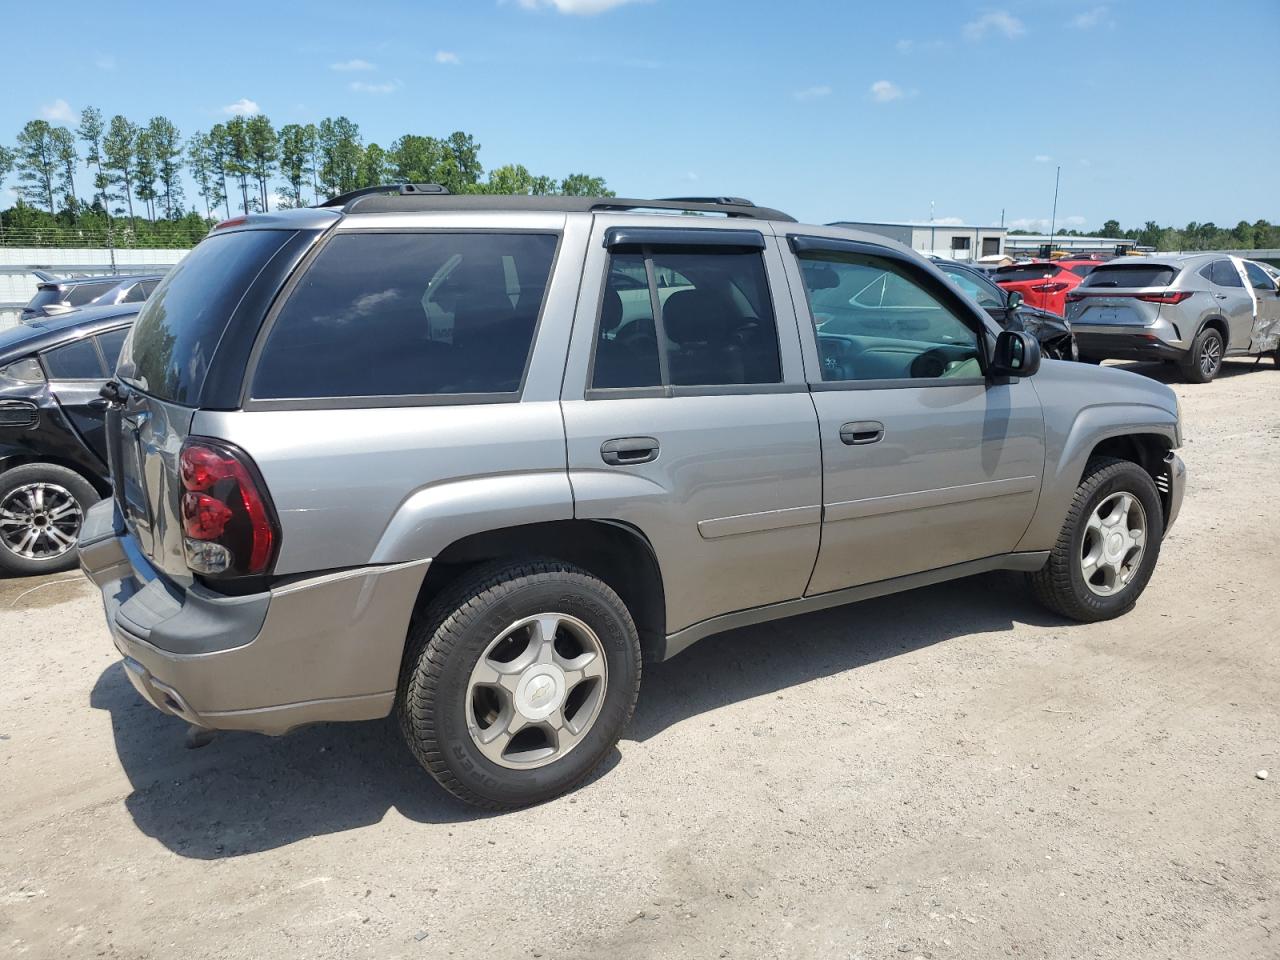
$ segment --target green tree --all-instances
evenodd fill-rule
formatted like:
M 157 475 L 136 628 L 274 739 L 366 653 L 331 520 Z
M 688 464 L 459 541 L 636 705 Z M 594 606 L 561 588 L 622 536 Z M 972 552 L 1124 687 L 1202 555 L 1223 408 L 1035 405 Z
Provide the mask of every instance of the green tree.
M 604 178 L 578 173 L 567 176 L 560 184 L 560 193 L 566 196 L 593 197 L 611 197 L 615 195 L 612 191 L 608 190 Z
M 361 157 L 357 179 L 357 187 L 377 186 L 386 183 L 391 179 L 388 172 L 388 165 L 387 152 L 376 143 L 370 143 L 364 150 Z
M 1122 235 L 1122 229 L 1118 220 L 1110 219 L 1104 222 L 1100 230 L 1101 235 L 1105 237 L 1118 237 Z
M 148 128 L 140 128 L 135 143 L 135 181 L 134 188 L 135 196 L 145 204 L 147 218 L 153 222 L 156 220 L 155 200 L 159 195 L 156 188 L 157 168 L 153 139 Z
M 16 166 L 18 174 L 20 196 L 32 203 L 45 205 L 51 215 L 55 213 L 54 182 L 58 165 L 56 145 L 51 126 L 46 120 L 32 120 L 27 123 L 17 137 Z
M 311 181 L 314 174 L 312 167 L 312 156 L 314 148 L 312 141 L 314 128 L 309 125 L 287 124 L 279 130 L 279 155 L 280 173 L 286 184 L 284 193 L 292 207 L 304 207 L 303 188 Z
M 85 157 L 86 166 L 94 168 L 94 200 L 101 202 L 103 210 L 108 210 L 109 204 L 107 194 L 110 188 L 110 182 L 103 169 L 103 149 L 102 144 L 105 128 L 101 112 L 97 108 L 90 106 L 82 110 L 76 133 L 80 140 L 86 145 L 87 151 Z
M 120 114 L 112 117 L 102 144 L 104 168 L 107 172 L 109 187 L 119 187 L 121 193 L 117 195 L 125 200 L 131 225 L 134 219 L 133 191 L 138 133 L 137 127 Z
M 14 168 L 16 160 L 16 156 L 13 150 L 0 145 L 0 190 L 3 190 L 4 182 L 12 172 Z
M 535 178 L 522 164 L 509 164 L 490 170 L 488 175 L 485 192 L 503 195 L 529 195 L 534 192 Z
M 174 219 L 181 211 L 185 201 L 181 177 L 183 156 L 183 147 L 179 130 L 167 117 L 157 116 L 148 121 L 147 131 L 153 155 L 156 174 L 160 185 L 159 193 L 162 197 L 166 219 Z
M 483 169 L 479 161 L 480 145 L 475 142 L 472 136 L 461 131 L 456 131 L 446 138 L 442 144 L 444 155 L 436 181 L 455 193 L 474 192 L 483 174 Z
M 319 141 L 318 130 L 315 124 L 307 124 L 304 128 L 305 140 L 308 151 L 308 164 L 311 176 L 313 202 L 318 203 L 320 199 L 319 178 Z
M 213 126 L 207 137 L 208 155 L 211 169 L 220 185 L 220 191 L 226 217 L 230 217 L 228 177 L 229 179 L 228 162 L 229 136 L 225 125 L 220 123 Z
M 250 201 L 248 182 L 252 169 L 247 120 L 242 116 L 236 116 L 220 126 L 222 134 L 221 150 L 225 172 L 238 183 L 241 199 L 241 211 L 247 213 L 256 207 L 256 201 Z
M 427 136 L 409 134 L 401 137 L 392 143 L 388 156 L 391 176 L 394 182 L 409 183 L 426 183 L 437 182 L 435 178 L 439 176 L 441 162 L 444 155 L 444 148 L 440 141 L 435 138 Z
M 58 165 L 58 175 L 59 189 L 63 196 L 66 208 L 71 211 L 73 220 L 79 220 L 79 206 L 74 179 L 79 160 L 76 148 L 75 136 L 66 127 L 56 127 L 51 130 L 56 160 Z
M 258 184 L 258 198 L 263 211 L 269 211 L 269 181 L 279 156 L 279 142 L 278 137 L 268 117 L 262 114 L 256 114 L 247 120 L 245 128 L 247 155 L 250 172 Z
M 359 174 L 362 151 L 358 125 L 345 117 L 341 116 L 336 118 L 324 118 L 318 128 L 318 147 L 320 158 L 319 180 L 328 197 L 332 197 L 355 189 Z
M 197 187 L 197 192 L 204 202 L 206 209 L 206 219 L 212 219 L 217 206 L 226 200 L 223 180 L 220 176 L 214 145 L 208 134 L 198 131 L 188 139 L 186 150 L 187 166 Z

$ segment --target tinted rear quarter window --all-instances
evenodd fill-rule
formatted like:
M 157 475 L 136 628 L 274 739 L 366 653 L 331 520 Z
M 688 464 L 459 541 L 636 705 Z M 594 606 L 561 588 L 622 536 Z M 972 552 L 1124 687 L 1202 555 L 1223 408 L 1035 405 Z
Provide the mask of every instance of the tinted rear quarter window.
M 42 355 L 50 379 L 97 379 L 105 376 L 100 359 L 92 338 L 85 338 L 48 351 Z
M 1229 287 L 1243 287 L 1243 283 L 1235 266 L 1231 261 L 1223 259 L 1215 261 L 1210 265 L 1210 274 L 1212 282 L 1218 286 Z
M 142 308 L 130 344 L 128 380 L 153 395 L 182 404 L 195 404 L 214 352 L 237 304 L 262 268 L 292 235 L 292 231 L 248 230 L 213 235 L 205 239 L 171 270 Z
M 1172 282 L 1178 270 L 1170 266 L 1151 264 L 1128 264 L 1126 265 L 1103 265 L 1094 269 L 1083 282 L 1082 286 L 1091 287 L 1140 288 L 1149 287 L 1163 287 Z
M 28 308 L 35 309 L 60 302 L 62 294 L 58 287 L 41 287 L 37 291 L 28 304 Z
M 521 385 L 559 239 L 553 234 L 439 232 L 435 233 L 344 233 L 332 237 L 297 284 L 272 324 L 254 376 L 251 397 L 265 400 L 400 397 L 427 395 L 516 393 Z
M 129 331 L 129 327 L 123 327 L 116 330 L 108 331 L 98 336 L 98 340 L 107 368 L 108 375 L 113 373 L 117 364 L 122 347 Z
M 66 298 L 66 302 L 73 306 L 83 306 L 110 290 L 116 285 L 114 280 L 106 280 L 108 281 L 83 283 L 78 284 L 72 288 Z
M 1023 264 L 1000 268 L 997 272 L 995 278 L 999 282 L 1016 282 L 1045 279 L 1052 276 L 1058 272 L 1060 268 L 1053 264 Z

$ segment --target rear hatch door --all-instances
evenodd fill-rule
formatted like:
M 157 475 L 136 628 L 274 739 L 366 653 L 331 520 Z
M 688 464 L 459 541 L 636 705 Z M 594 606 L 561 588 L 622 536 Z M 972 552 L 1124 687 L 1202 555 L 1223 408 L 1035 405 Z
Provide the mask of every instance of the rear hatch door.
M 1166 264 L 1130 264 L 1103 264 L 1093 270 L 1080 286 L 1068 294 L 1066 317 L 1073 326 L 1129 327 L 1144 327 L 1154 324 L 1159 317 L 1163 301 L 1175 293 L 1168 290 L 1179 270 Z
M 243 229 L 211 234 L 174 268 L 147 301 L 122 352 L 117 372 L 124 403 L 113 406 L 106 428 L 116 500 L 140 548 L 161 572 L 182 583 L 192 579 L 184 558 L 181 506 L 180 452 L 198 408 L 233 409 L 239 404 L 239 387 L 254 338 L 278 290 L 320 232 L 316 230 Z

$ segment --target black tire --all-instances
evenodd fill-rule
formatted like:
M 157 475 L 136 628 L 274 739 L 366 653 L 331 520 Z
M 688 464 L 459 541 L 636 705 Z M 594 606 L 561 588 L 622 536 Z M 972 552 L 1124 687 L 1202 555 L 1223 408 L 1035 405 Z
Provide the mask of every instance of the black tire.
M 496 811 L 540 803 L 573 789 L 601 763 L 616 744 L 633 714 L 641 676 L 641 650 L 634 622 L 618 595 L 601 580 L 570 564 L 551 560 L 490 563 L 458 578 L 412 623 L 396 703 L 404 740 L 423 767 L 450 793 L 468 803 Z M 593 725 L 580 742 L 559 759 L 536 769 L 513 769 L 496 764 L 481 753 L 468 730 L 468 682 L 473 668 L 490 643 L 516 620 L 544 612 L 567 614 L 587 623 L 601 641 L 608 672 L 604 695 Z
M 1280 370 L 1280 347 L 1273 351 L 1272 357 L 1276 367 Z
M 1225 343 L 1221 333 L 1213 327 L 1206 327 L 1197 335 L 1187 356 L 1180 365 L 1184 379 L 1189 383 L 1206 383 L 1212 381 L 1220 371 L 1225 350 Z M 1217 363 L 1209 363 L 1206 359 L 1206 351 L 1216 348 Z M 1211 368 L 1206 370 L 1206 364 Z
M 73 524 L 63 524 L 60 528 L 64 534 L 78 536 L 84 513 L 101 499 L 94 487 L 79 473 L 58 465 L 46 463 L 34 463 L 17 466 L 0 474 L 0 505 L 4 503 L 15 491 L 32 484 L 46 484 L 64 491 L 74 499 L 79 508 L 80 515 Z M 0 572 L 13 575 L 40 575 L 68 570 L 76 567 L 78 555 L 74 545 L 59 555 L 46 557 L 29 557 L 19 554 L 7 535 L 0 535 Z M 11 526 L 4 534 L 13 531 Z
M 1157 561 L 1163 535 L 1163 510 L 1158 490 L 1150 475 L 1141 467 L 1131 461 L 1100 457 L 1089 462 L 1071 505 L 1059 536 L 1044 568 L 1027 576 L 1036 601 L 1048 609 L 1064 617 L 1082 622 L 1094 622 L 1118 617 L 1132 608 L 1148 583 Z M 1118 492 L 1131 493 L 1141 503 L 1147 522 L 1144 552 L 1137 570 L 1127 585 L 1111 596 L 1101 597 L 1089 589 L 1079 562 L 1089 518 L 1102 501 Z

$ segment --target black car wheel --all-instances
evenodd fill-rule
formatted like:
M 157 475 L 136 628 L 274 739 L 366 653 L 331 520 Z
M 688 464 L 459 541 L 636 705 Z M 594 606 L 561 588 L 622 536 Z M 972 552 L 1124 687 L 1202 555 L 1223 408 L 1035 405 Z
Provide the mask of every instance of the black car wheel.
M 54 464 L 37 463 L 19 466 L 0 474 L 0 572 L 27 575 L 56 572 L 71 569 L 77 562 L 76 546 L 85 512 L 100 499 L 91 484 L 76 472 Z

